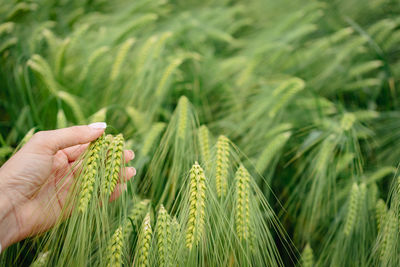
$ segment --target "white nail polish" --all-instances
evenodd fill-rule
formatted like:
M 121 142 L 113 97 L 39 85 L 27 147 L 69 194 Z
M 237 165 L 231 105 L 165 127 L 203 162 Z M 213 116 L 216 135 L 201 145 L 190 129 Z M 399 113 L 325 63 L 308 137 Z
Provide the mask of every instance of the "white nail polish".
M 107 126 L 108 125 L 104 122 L 94 122 L 96 123 L 92 123 L 88 125 L 90 127 L 96 129 L 105 129 Z

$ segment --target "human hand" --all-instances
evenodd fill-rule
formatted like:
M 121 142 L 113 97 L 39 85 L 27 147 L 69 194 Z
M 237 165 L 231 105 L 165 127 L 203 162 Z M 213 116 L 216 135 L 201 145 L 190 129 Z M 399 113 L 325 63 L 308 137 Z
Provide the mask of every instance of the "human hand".
M 4 248 L 27 237 L 46 231 L 56 223 L 62 213 L 65 202 L 75 174 L 71 171 L 76 162 L 91 142 L 103 134 L 106 123 L 96 123 L 88 126 L 77 126 L 55 130 L 38 132 L 14 155 L 0 168 L 0 245 Z M 110 199 L 116 199 L 126 188 L 126 184 L 118 184 Z M 136 174 L 136 170 L 132 167 L 125 167 L 124 177 L 127 181 Z M 124 150 L 124 156 L 126 163 L 134 158 L 134 151 Z

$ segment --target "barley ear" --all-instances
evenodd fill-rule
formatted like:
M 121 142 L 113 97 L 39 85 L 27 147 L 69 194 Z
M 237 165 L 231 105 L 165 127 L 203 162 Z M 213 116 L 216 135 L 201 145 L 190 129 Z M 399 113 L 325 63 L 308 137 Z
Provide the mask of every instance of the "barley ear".
M 138 240 L 137 249 L 137 257 L 136 261 L 135 266 L 142 267 L 146 267 L 150 266 L 150 251 L 152 232 L 151 224 L 150 219 L 150 213 L 148 212 L 145 217 L 142 224 L 141 229 Z
M 184 96 L 183 96 L 179 99 L 178 108 L 178 123 L 177 132 L 178 138 L 183 139 L 185 139 L 187 127 L 188 119 L 188 109 L 189 103 L 188 99 Z
M 171 264 L 172 245 L 171 226 L 171 220 L 168 214 L 163 205 L 161 206 L 158 213 L 157 220 L 156 229 L 155 229 L 157 241 L 158 261 L 159 266 L 170 266 Z
M 147 133 L 145 138 L 143 142 L 142 151 L 141 149 L 142 155 L 148 155 L 155 142 L 158 138 L 165 128 L 166 124 L 161 122 L 157 123 L 155 123 L 151 128 L 149 132 Z
M 79 204 L 78 208 L 80 212 L 84 213 L 86 211 L 92 196 L 94 185 L 98 172 L 100 161 L 101 154 L 104 147 L 105 140 L 103 135 L 97 139 L 93 142 L 91 144 L 88 151 L 88 157 L 83 171 L 83 175 L 81 185 L 81 189 L 79 197 Z
M 218 197 L 222 197 L 226 195 L 227 191 L 228 183 L 227 181 L 228 177 L 228 170 L 229 164 L 228 166 L 229 156 L 229 139 L 226 137 L 222 135 L 221 134 L 218 138 L 217 145 L 216 143 L 217 151 L 216 174 L 216 188 Z
M 384 224 L 383 235 L 380 252 L 380 259 L 384 262 L 391 258 L 390 257 L 390 256 L 393 252 L 396 245 L 397 232 L 398 228 L 398 219 L 395 214 L 392 210 L 389 210 L 386 216 L 386 220 Z
M 304 249 L 302 253 L 301 258 L 302 267 L 310 267 L 314 266 L 314 258 L 313 251 L 309 243 L 308 242 Z
M 48 265 L 49 258 L 50 252 L 51 251 L 47 251 L 45 252 L 41 252 L 36 259 L 30 266 L 31 267 L 43 267 Z
M 378 232 L 380 232 L 387 213 L 387 208 L 386 204 L 383 199 L 379 199 L 376 204 L 376 208 L 375 206 L 376 212 L 376 220 L 377 228 Z
M 358 210 L 358 204 L 360 196 L 360 192 L 359 187 L 355 182 L 352 187 L 349 201 L 348 206 L 348 208 L 346 220 L 344 226 L 344 233 L 347 237 L 348 236 L 352 233 L 356 219 Z
M 252 235 L 252 228 L 250 222 L 250 176 L 248 172 L 243 165 L 240 165 L 237 171 L 235 176 L 236 188 L 236 204 L 235 213 L 236 231 L 238 236 L 241 241 L 251 241 Z
M 105 171 L 105 180 L 103 186 L 103 191 L 109 196 L 114 190 L 116 185 L 119 180 L 119 176 L 123 165 L 123 153 L 124 139 L 122 134 L 118 134 L 118 135 L 114 137 L 110 144 L 110 148 L 107 155 Z
M 201 239 L 203 235 L 204 231 L 205 215 L 205 199 L 206 195 L 205 192 L 206 188 L 205 183 L 205 177 L 204 172 L 200 165 L 196 162 L 192 167 L 190 171 L 189 184 L 190 182 L 189 197 L 189 215 L 186 228 L 186 246 L 191 250 L 193 246 L 197 245 Z
M 112 237 L 111 240 L 108 250 L 109 255 L 108 256 L 108 262 L 107 266 L 112 267 L 117 267 L 122 265 L 123 248 L 124 242 L 123 231 L 122 227 L 118 227 L 120 228 L 117 228 Z
M 201 155 L 203 162 L 206 166 L 210 163 L 210 153 L 209 136 L 209 132 L 208 128 L 204 125 L 202 125 L 199 129 L 198 135 L 198 139 L 200 148 Z

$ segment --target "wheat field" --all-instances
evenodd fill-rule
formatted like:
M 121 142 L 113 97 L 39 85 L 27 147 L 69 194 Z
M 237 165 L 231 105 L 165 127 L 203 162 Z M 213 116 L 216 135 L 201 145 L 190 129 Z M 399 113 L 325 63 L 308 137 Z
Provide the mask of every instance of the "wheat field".
M 0 254 L 0 266 L 349 266 L 400 266 L 400 177 L 398 171 L 400 154 L 400 0 L 297 0 L 293 1 L 251 0 L 247 1 L 225 0 L 186 1 L 178 0 L 85 0 L 0 0 L 0 166 L 5 162 L 38 131 L 103 121 L 108 124 L 105 134 L 93 142 L 81 156 L 76 178 L 70 191 L 63 217 L 52 230 L 12 245 Z M 112 203 L 108 201 L 117 185 L 123 182 L 124 149 L 133 149 L 137 155 L 131 165 L 138 169 L 135 178 L 126 183 L 127 191 Z

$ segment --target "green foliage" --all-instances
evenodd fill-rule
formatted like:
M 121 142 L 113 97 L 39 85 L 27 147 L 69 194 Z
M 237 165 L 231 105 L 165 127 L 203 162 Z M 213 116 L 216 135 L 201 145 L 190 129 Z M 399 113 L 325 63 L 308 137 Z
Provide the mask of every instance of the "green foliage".
M 399 226 L 400 210 L 400 185 L 397 171 L 400 155 L 400 94 L 399 90 L 400 76 L 400 2 L 396 0 L 362 1 L 358 0 L 316 1 L 202 1 L 110 1 L 0 0 L 0 161 L 1 165 L 37 131 L 105 120 L 109 126 L 106 136 L 93 143 L 81 157 L 81 165 L 74 166 L 77 175 L 69 197 L 69 204 L 78 208 L 64 210 L 68 218 L 43 235 L 14 245 L 0 255 L 0 265 L 67 266 L 137 266 L 400 266 Z M 109 202 L 109 198 L 118 183 L 123 183 L 123 148 L 133 149 L 137 155 L 133 163 L 139 172 L 127 185 L 128 189 L 117 201 Z

